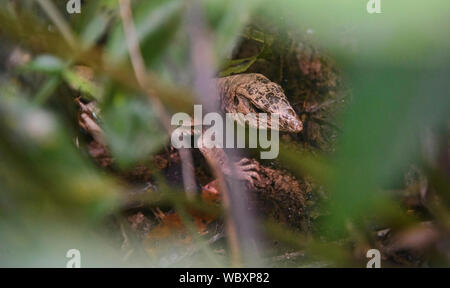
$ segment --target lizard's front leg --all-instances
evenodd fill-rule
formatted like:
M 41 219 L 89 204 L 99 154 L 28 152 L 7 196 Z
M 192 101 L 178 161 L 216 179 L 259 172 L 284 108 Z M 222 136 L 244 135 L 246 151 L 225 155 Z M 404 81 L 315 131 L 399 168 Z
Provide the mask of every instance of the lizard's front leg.
M 213 167 L 218 167 L 226 175 L 230 177 L 234 177 L 240 180 L 245 180 L 249 182 L 252 187 L 254 188 L 255 180 L 260 181 L 260 177 L 258 173 L 258 169 L 257 165 L 250 163 L 250 160 L 248 158 L 244 158 L 239 161 L 234 163 L 230 163 L 230 161 L 224 150 L 221 148 L 216 147 L 210 148 L 205 147 L 210 147 L 206 141 L 209 141 L 203 137 L 199 137 L 198 141 L 197 141 L 199 149 L 209 164 Z

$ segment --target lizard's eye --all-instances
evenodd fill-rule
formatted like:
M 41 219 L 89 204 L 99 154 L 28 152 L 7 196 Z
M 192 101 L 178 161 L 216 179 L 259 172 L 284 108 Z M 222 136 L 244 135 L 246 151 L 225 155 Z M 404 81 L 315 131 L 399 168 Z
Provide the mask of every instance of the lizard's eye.
M 288 110 L 288 114 L 294 117 L 296 116 L 294 111 L 292 110 Z
M 265 112 L 257 107 L 258 106 L 252 105 L 255 112 L 256 113 L 265 113 Z

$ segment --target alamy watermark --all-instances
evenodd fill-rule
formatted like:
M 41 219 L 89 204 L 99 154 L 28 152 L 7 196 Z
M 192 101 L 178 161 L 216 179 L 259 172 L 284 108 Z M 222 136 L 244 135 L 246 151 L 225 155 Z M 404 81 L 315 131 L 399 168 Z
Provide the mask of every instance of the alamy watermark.
M 69 259 L 66 264 L 66 268 L 81 268 L 81 254 L 79 250 L 77 249 L 69 249 L 66 254 L 66 258 L 70 258 Z
M 66 5 L 66 9 L 69 14 L 80 14 L 81 12 L 81 0 L 69 0 Z M 381 10 L 381 0 L 369 0 L 366 5 L 366 8 L 367 12 L 371 14 L 376 13 L 382 13 Z
M 70 14 L 80 14 L 81 12 L 81 0 L 69 0 L 66 5 L 66 11 Z
M 194 120 L 186 113 L 181 112 L 173 115 L 171 121 L 171 126 L 178 126 L 172 133 L 171 138 L 171 143 L 174 148 L 257 148 L 267 149 L 261 152 L 261 159 L 273 159 L 277 157 L 279 152 L 279 114 L 255 113 L 250 113 L 246 114 L 238 113 L 226 113 L 225 120 L 221 114 L 213 112 L 207 113 L 203 117 L 201 105 L 194 105 Z M 248 146 L 246 142 L 245 123 L 249 123 Z M 245 124 L 243 125 L 237 125 L 235 130 L 235 123 Z M 203 125 L 209 127 L 204 129 Z
M 371 258 L 370 259 L 367 263 L 366 268 L 381 268 L 381 254 L 379 250 L 377 249 L 371 249 L 367 251 L 366 256 L 367 258 Z
M 376 14 L 382 13 L 381 10 L 381 0 L 369 0 L 366 6 L 366 9 L 369 14 L 378 13 Z

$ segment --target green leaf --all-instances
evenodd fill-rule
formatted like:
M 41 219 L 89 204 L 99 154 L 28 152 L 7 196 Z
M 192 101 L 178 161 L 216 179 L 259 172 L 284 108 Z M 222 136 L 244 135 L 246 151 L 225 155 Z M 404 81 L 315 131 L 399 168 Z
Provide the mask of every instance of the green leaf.
M 83 41 L 84 46 L 87 48 L 94 44 L 98 39 L 105 31 L 107 29 L 110 18 L 107 13 L 101 13 L 92 18 L 91 20 L 84 29 L 81 35 L 81 38 Z
M 19 91 L 15 96 L 10 98 L 0 97 L 0 128 L 4 132 L 0 146 L 0 155 L 2 155 L 2 162 L 0 166 L 0 177 L 2 185 L 11 188 L 5 191 L 2 189 L 14 204 L 14 210 L 23 218 L 34 219 L 52 215 L 60 215 L 59 222 L 63 219 L 63 215 L 86 217 L 98 215 L 98 208 L 103 207 L 103 214 L 110 208 L 104 206 L 115 198 L 116 187 L 106 177 L 97 172 L 95 168 L 77 151 L 63 121 L 52 113 L 28 101 L 28 97 L 22 97 Z M 96 207 L 97 212 L 88 210 Z
M 213 0 L 215 1 L 205 1 L 207 15 L 210 21 L 212 27 L 214 40 L 214 46 L 217 58 L 220 60 L 230 55 L 231 51 L 235 46 L 240 34 L 250 17 L 253 10 L 260 0 L 254 0 L 242 1 L 238 0 L 222 1 Z
M 36 94 L 34 100 L 34 102 L 38 104 L 42 104 L 46 102 L 46 101 L 53 93 L 54 92 L 61 82 L 61 77 L 58 73 L 58 75 L 54 75 L 49 78 L 42 86 Z
M 254 56 L 240 59 L 231 60 L 226 64 L 226 68 L 222 70 L 219 74 L 220 77 L 225 77 L 234 74 L 244 73 L 258 58 L 258 54 Z
M 149 155 L 162 147 L 167 140 L 166 134 L 160 126 L 157 118 L 153 110 L 144 100 L 127 96 L 119 92 L 114 95 L 110 104 L 104 109 L 102 118 L 106 135 L 107 141 L 118 164 L 123 167 L 127 167 L 139 161 L 148 160 Z
M 60 73 L 63 69 L 65 67 L 65 63 L 60 59 L 54 56 L 45 54 L 46 55 L 41 55 L 37 57 L 29 63 L 24 66 L 23 70 L 29 71 L 33 71 L 47 73 Z
M 390 66 L 380 64 L 376 66 L 354 66 L 346 67 L 348 72 L 347 76 L 353 85 L 355 97 L 348 109 L 343 120 L 343 133 L 336 152 L 332 176 L 332 193 L 334 205 L 331 210 L 333 216 L 327 225 L 344 231 L 347 219 L 359 220 L 376 215 L 385 215 L 388 201 L 392 196 L 385 190 L 392 185 L 392 181 L 401 177 L 407 166 L 417 160 L 420 154 L 420 138 L 423 131 L 447 123 L 450 104 L 448 78 L 448 68 L 431 70 L 417 69 L 406 69 L 402 67 Z M 428 93 L 431 86 L 433 93 Z
M 450 9 L 450 1 L 440 0 L 421 1 L 412 6 L 410 0 L 382 1 L 382 14 L 369 14 L 366 9 L 367 1 L 302 0 L 284 0 L 281 5 L 278 1 L 264 0 L 261 6 L 261 14 L 266 14 L 267 19 L 273 19 L 287 25 L 285 29 L 292 30 L 296 28 L 300 31 L 311 30 L 324 47 L 336 54 L 348 57 L 348 59 L 377 65 L 382 57 L 389 63 L 396 63 L 408 66 L 419 64 L 432 65 L 441 61 L 432 62 L 437 55 L 441 55 L 443 60 L 449 61 L 450 38 L 448 34 L 450 26 L 450 19 L 447 14 Z
M 248 39 L 252 39 L 253 40 L 262 43 L 267 46 L 273 45 L 272 44 L 274 40 L 274 35 L 269 34 L 250 27 L 247 27 L 243 32 L 242 36 Z
M 68 69 L 63 72 L 63 78 L 68 84 L 71 88 L 79 91 L 86 94 L 96 100 L 100 100 L 103 96 L 103 87 L 92 81 L 82 76 L 71 69 Z

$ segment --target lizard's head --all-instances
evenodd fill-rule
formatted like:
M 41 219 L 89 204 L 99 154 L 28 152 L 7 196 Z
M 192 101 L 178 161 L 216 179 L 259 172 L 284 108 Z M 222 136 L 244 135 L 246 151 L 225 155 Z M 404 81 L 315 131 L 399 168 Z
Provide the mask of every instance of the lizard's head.
M 241 74 L 239 79 L 232 94 L 232 98 L 226 108 L 227 112 L 236 112 L 251 116 L 246 118 L 251 127 L 271 128 L 270 115 L 277 114 L 279 117 L 279 126 L 278 130 L 286 132 L 297 133 L 303 130 L 302 122 L 288 101 L 280 85 L 271 81 L 261 74 Z M 265 113 L 269 114 L 266 122 L 263 118 L 259 117 L 259 113 Z

